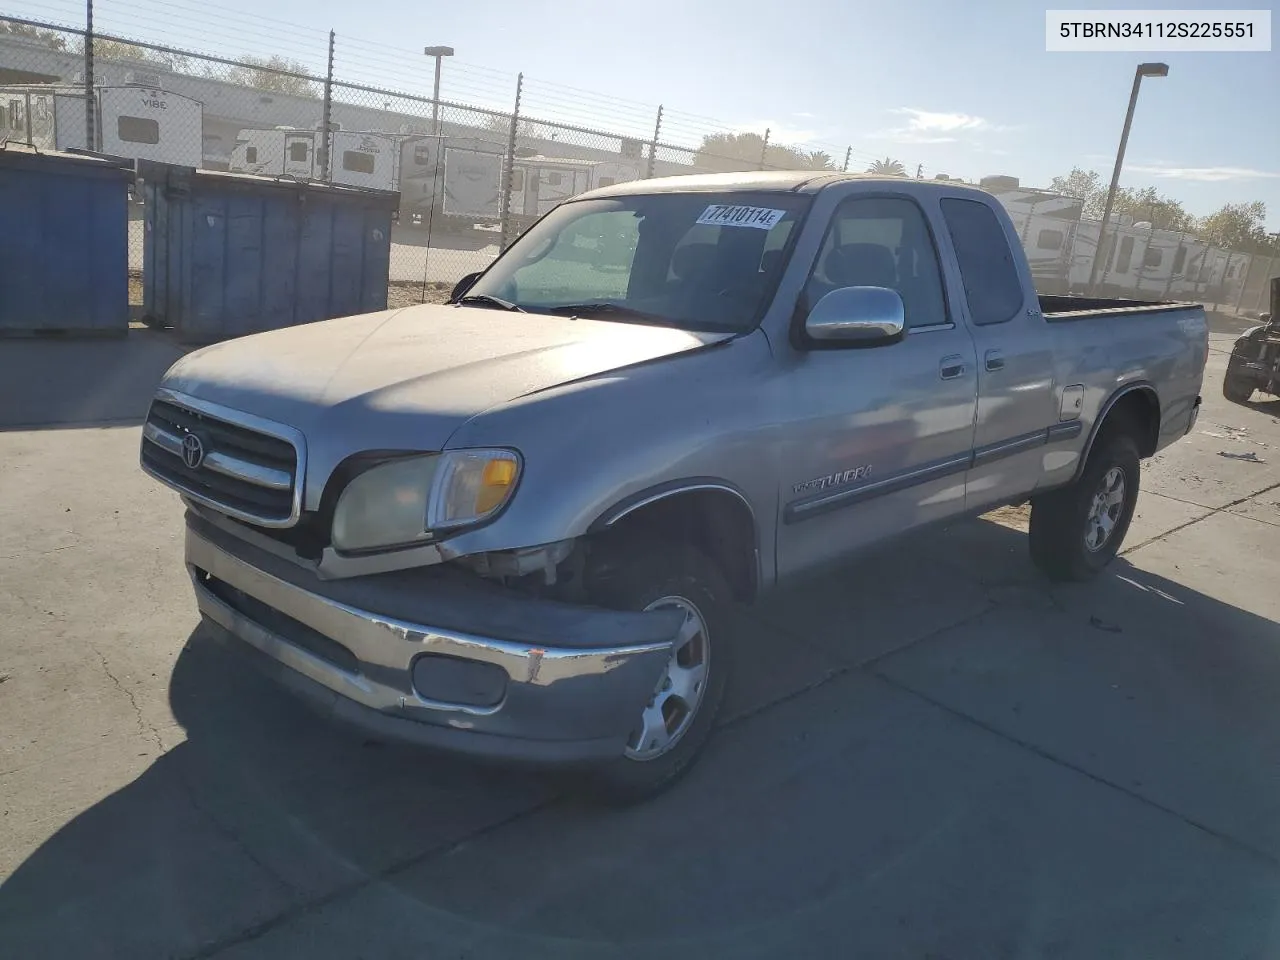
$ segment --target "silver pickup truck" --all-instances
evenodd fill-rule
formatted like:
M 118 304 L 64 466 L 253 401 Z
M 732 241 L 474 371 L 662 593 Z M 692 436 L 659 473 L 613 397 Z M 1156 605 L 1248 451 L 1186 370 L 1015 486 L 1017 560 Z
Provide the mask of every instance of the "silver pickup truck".
M 143 428 L 141 467 L 186 501 L 186 560 L 206 627 L 331 715 L 383 736 L 491 758 L 580 765 L 587 781 L 613 798 L 640 798 L 674 781 L 709 739 L 735 652 L 729 605 L 749 603 L 775 585 L 915 527 L 1031 500 L 1030 557 L 1050 578 L 1087 579 L 1116 555 L 1135 507 L 1141 462 L 1194 426 L 1208 345 L 1205 316 L 1198 305 L 1037 297 L 1013 225 L 992 196 L 954 184 L 807 172 L 695 176 L 629 183 L 584 194 L 542 218 L 484 273 L 463 279 L 448 305 L 426 305 L 259 334 L 191 353 L 166 373 Z

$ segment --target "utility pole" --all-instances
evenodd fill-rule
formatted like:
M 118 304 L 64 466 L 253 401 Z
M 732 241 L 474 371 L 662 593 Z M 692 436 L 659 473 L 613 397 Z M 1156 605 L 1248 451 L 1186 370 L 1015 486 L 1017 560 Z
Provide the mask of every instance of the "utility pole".
M 1099 260 L 1107 251 L 1104 243 L 1114 203 L 1141 82 L 1144 76 L 1157 77 L 1167 77 L 1169 69 L 1167 64 L 1159 63 L 1142 63 L 1136 68 L 1118 150 L 1100 227 L 1097 251 L 1091 268 L 1088 289 L 1090 296 L 1095 292 Z
M 93 0 L 86 0 L 86 28 L 84 41 L 85 47 L 85 70 L 84 74 L 85 92 L 85 149 L 92 151 L 96 148 L 95 123 L 95 110 L 96 106 L 94 72 Z

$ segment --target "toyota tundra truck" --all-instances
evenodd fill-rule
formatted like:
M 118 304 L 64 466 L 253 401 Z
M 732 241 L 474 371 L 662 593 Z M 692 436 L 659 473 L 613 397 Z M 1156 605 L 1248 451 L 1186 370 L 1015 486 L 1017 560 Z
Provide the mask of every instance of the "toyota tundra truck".
M 672 784 L 710 738 L 736 651 L 732 607 L 908 530 L 1030 501 L 1029 557 L 1050 579 L 1089 579 L 1117 554 L 1133 514 L 1143 460 L 1190 432 L 1197 418 L 1207 347 L 1207 322 L 1199 305 L 1037 296 L 1014 226 L 993 196 L 959 184 L 812 172 L 691 176 L 633 182 L 581 194 L 540 219 L 485 271 L 462 279 L 449 302 L 315 323 L 239 338 L 186 355 L 163 378 L 142 430 L 141 467 L 185 501 L 185 560 L 205 627 L 326 713 L 372 734 L 490 759 L 570 765 L 606 797 L 632 801 Z

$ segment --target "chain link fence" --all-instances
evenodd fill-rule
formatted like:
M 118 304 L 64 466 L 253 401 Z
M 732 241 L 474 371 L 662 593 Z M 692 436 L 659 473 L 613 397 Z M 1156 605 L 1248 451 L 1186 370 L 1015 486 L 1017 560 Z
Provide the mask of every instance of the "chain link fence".
M 82 149 L 203 168 L 396 191 L 400 197 L 398 221 L 392 231 L 388 300 L 393 306 L 444 298 L 460 277 L 485 268 L 527 225 L 568 197 L 609 184 L 651 177 L 758 170 L 865 171 L 923 178 L 924 166 L 882 159 L 848 145 L 789 141 L 785 131 L 745 129 L 659 105 L 628 102 L 585 90 L 450 61 L 451 48 L 426 48 L 425 55 L 256 16 L 253 31 L 171 1 L 147 7 L 149 40 L 100 27 L 117 3 L 99 7 L 99 28 L 0 16 L 0 138 L 48 149 Z M 1280 260 L 1237 254 L 1224 265 L 1222 304 L 1244 312 L 1264 302 L 1269 278 L 1280 271 Z M 130 270 L 137 278 L 142 268 L 142 210 L 131 203 Z M 192 16 L 213 54 L 155 41 L 192 35 Z M 417 93 L 435 74 L 432 94 Z M 440 90 L 441 67 L 447 79 L 446 96 Z

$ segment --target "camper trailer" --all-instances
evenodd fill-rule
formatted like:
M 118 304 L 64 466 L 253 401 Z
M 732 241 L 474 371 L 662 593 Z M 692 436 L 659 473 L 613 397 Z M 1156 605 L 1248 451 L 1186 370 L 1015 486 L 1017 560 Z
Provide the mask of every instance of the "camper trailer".
M 505 147 L 502 143 L 479 138 L 423 135 L 408 137 L 400 143 L 398 185 L 401 195 L 401 223 L 408 225 L 468 229 L 478 223 L 495 223 L 500 219 Z
M 85 144 L 87 98 L 83 87 L 48 84 L 0 87 L 0 139 L 26 143 L 44 149 L 57 150 L 86 149 L 131 159 L 142 159 L 198 167 L 202 159 L 203 107 L 198 101 L 136 81 L 157 78 L 143 77 L 125 86 L 100 87 L 95 90 L 94 115 L 95 144 Z
M 992 177 L 983 179 L 982 185 L 996 196 L 1009 214 L 1017 230 L 1029 262 L 1036 287 L 1042 294 L 1062 294 L 1067 292 L 1072 261 L 1072 242 L 1081 219 L 1083 204 L 1080 200 L 1045 191 L 1020 188 L 1014 178 Z
M 545 214 L 565 200 L 588 190 L 638 179 L 640 171 L 635 164 L 615 161 L 597 161 L 541 156 L 518 157 L 513 161 L 511 203 L 511 211 L 519 223 L 528 223 Z
M 246 129 L 238 132 L 228 165 L 230 171 L 269 176 L 287 176 L 302 180 L 320 177 L 322 172 L 320 151 L 323 147 L 323 133 L 305 128 L 280 127 L 273 129 Z M 334 183 L 385 190 L 396 189 L 399 137 L 388 134 L 335 130 L 332 134 L 332 166 L 328 177 Z

